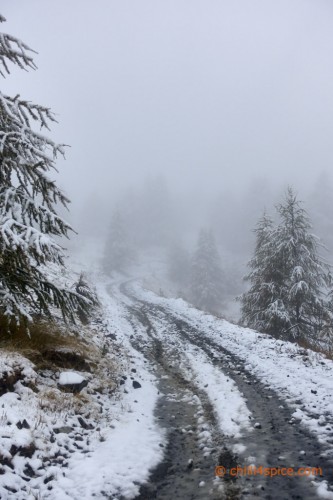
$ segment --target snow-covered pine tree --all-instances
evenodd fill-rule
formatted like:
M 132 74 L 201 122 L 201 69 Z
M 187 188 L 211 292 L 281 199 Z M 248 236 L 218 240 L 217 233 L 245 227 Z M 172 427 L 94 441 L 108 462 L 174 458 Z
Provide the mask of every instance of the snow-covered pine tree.
M 291 338 L 308 337 L 316 337 L 322 330 L 328 318 L 328 313 L 325 301 L 329 272 L 329 265 L 319 256 L 319 249 L 321 245 L 319 239 L 310 232 L 312 226 L 308 215 L 298 200 L 291 187 L 288 187 L 284 202 L 276 207 L 281 221 L 275 232 L 274 237 L 277 254 L 279 258 L 283 275 L 282 299 L 289 314 L 289 331 Z
M 283 331 L 289 324 L 289 316 L 281 297 L 281 288 L 283 284 L 283 275 L 279 261 L 279 256 L 276 252 L 274 236 L 274 228 L 272 219 L 265 211 L 254 230 L 256 237 L 256 244 L 253 258 L 249 262 L 250 271 L 244 278 L 244 280 L 250 282 L 250 288 L 237 299 L 241 301 L 241 320 L 244 325 L 249 326 L 260 331 L 276 334 L 276 332 Z
M 257 236 L 257 242 L 254 256 L 249 263 L 251 270 L 247 277 L 251 284 L 250 290 L 241 296 L 242 308 L 242 320 L 246 325 L 274 335 L 279 338 L 293 339 L 302 338 L 314 338 L 325 329 L 330 321 L 329 311 L 325 302 L 329 272 L 329 265 L 319 256 L 320 240 L 310 232 L 311 226 L 308 215 L 295 195 L 292 188 L 288 188 L 284 202 L 277 206 L 277 211 L 280 217 L 280 221 L 277 227 L 273 227 L 272 223 L 266 216 L 260 221 L 256 230 Z
M 108 234 L 105 246 L 103 262 L 103 270 L 109 275 L 114 271 L 125 272 L 133 258 L 133 252 L 126 229 L 124 220 L 119 210 L 116 210 L 112 215 Z
M 202 309 L 215 313 L 220 311 L 223 295 L 223 275 L 221 267 L 220 258 L 217 248 L 214 236 L 211 230 L 203 229 L 200 232 L 197 247 L 193 257 L 191 272 L 190 295 L 191 299 L 196 306 Z
M 50 171 L 55 170 L 55 157 L 64 154 L 63 146 L 57 144 L 32 127 L 32 124 L 49 130 L 49 124 L 55 121 L 54 116 L 48 108 L 21 99 L 19 95 L 10 97 L 0 92 L 0 313 L 6 317 L 11 324 L 30 321 L 34 313 L 51 316 L 51 310 L 53 306 L 61 310 L 64 319 L 73 319 L 79 303 L 83 306 L 84 302 L 77 294 L 67 289 L 59 288 L 50 278 L 45 265 L 55 263 L 64 266 L 63 248 L 55 242 L 54 237 L 68 236 L 70 227 L 56 212 L 57 202 L 65 206 L 70 202 L 48 176 Z M 32 56 L 33 51 L 25 44 L 13 36 L 1 33 L 0 40 L 0 72 L 3 77 L 10 72 L 9 63 L 17 64 L 21 69 L 36 68 Z M 1 16 L 0 22 L 4 22 L 5 18 Z

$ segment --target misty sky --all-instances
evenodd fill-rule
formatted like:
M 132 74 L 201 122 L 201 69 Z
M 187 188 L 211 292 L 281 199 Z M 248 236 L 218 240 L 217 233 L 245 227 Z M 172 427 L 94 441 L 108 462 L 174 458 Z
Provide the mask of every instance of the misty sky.
M 52 128 L 52 138 L 70 145 L 66 162 L 59 161 L 60 183 L 72 199 L 75 211 L 93 193 L 106 198 L 130 182 L 134 184 L 147 173 L 163 172 L 172 184 L 176 183 L 181 188 L 200 189 L 213 193 L 244 186 L 250 179 L 265 176 L 276 182 L 311 184 L 315 176 L 324 170 L 330 171 L 333 161 L 333 4 L 331 0 L 166 0 L 120 0 L 56 0 L 2 0 L 1 10 L 7 21 L 0 29 L 22 39 L 38 52 L 35 59 L 39 70 L 26 72 L 14 69 L 2 84 L 4 91 L 51 107 L 58 114 L 59 125 Z

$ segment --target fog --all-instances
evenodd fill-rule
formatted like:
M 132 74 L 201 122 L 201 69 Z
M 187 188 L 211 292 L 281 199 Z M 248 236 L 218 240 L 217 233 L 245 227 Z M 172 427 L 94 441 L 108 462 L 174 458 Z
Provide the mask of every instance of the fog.
M 250 256 L 253 240 L 252 229 L 263 209 L 275 205 L 287 185 L 291 184 L 306 203 L 319 234 L 326 237 L 331 231 L 329 224 L 333 217 L 330 173 L 333 161 L 333 92 L 332 29 L 333 3 L 328 0 L 279 0 L 220 0 L 118 1 L 108 0 L 88 1 L 2 0 L 2 13 L 8 19 L 1 29 L 20 38 L 38 52 L 35 59 L 39 70 L 27 72 L 14 68 L 3 84 L 3 91 L 51 107 L 60 122 L 51 131 L 52 139 L 69 145 L 65 161 L 58 159 L 58 181 L 72 201 L 69 217 L 81 238 L 105 236 L 112 212 L 117 207 L 143 206 L 136 199 L 146 200 L 146 213 L 153 213 L 158 223 L 164 227 L 166 241 L 180 235 L 192 241 L 202 225 L 213 226 L 219 244 L 227 253 L 238 254 L 243 263 Z M 154 191 L 159 184 L 162 196 Z

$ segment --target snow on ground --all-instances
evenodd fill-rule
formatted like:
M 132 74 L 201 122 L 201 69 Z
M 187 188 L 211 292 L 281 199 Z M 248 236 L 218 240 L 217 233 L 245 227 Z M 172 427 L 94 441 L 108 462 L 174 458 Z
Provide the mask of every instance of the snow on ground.
M 163 431 L 157 424 L 153 415 L 158 395 L 156 387 L 156 381 L 144 361 L 143 356 L 132 348 L 128 339 L 133 332 L 130 325 L 126 320 L 120 304 L 113 300 L 107 290 L 107 282 L 102 283 L 104 278 L 100 278 L 97 292 L 103 306 L 104 322 L 109 333 L 118 339 L 130 360 L 130 372 L 126 374 L 122 380 L 122 388 L 117 407 L 113 409 L 113 417 L 110 421 L 110 429 L 104 429 L 102 442 L 95 451 L 87 456 L 83 456 L 69 465 L 69 471 L 65 478 L 58 481 L 57 491 L 66 492 L 68 499 L 89 499 L 103 491 L 109 495 L 120 495 L 129 499 L 135 497 L 139 491 L 139 484 L 148 479 L 149 473 L 161 460 L 163 456 L 163 451 L 160 445 L 165 443 L 165 437 Z M 142 386 L 134 390 L 132 382 L 134 378 Z
M 251 428 L 249 418 L 251 414 L 247 407 L 245 400 L 243 396 L 238 389 L 236 384 L 217 367 L 213 363 L 212 359 L 208 356 L 200 349 L 182 340 L 170 330 L 169 324 L 164 324 L 163 319 L 150 318 L 151 323 L 153 324 L 155 333 L 163 343 L 164 348 L 169 352 L 170 363 L 177 363 L 185 378 L 195 384 L 202 392 L 206 394 L 210 402 L 216 411 L 219 422 L 219 427 L 224 435 L 236 438 L 242 437 L 242 430 Z
M 249 329 L 237 326 L 196 309 L 181 299 L 171 299 L 160 297 L 150 291 L 144 289 L 136 282 L 132 287 L 138 297 L 149 302 L 162 305 L 180 318 L 185 318 L 192 325 L 201 329 L 203 334 L 207 336 L 236 355 L 246 363 L 245 368 L 256 376 L 282 396 L 285 401 L 295 408 L 294 419 L 302 422 L 317 436 L 319 441 L 327 447 L 332 439 L 333 423 L 333 362 L 321 354 L 300 347 L 293 343 L 277 340 L 268 335 L 264 335 Z M 328 453 L 333 453 L 331 444 Z
M 244 398 L 233 381 L 225 375 L 218 367 L 214 366 L 208 356 L 191 346 L 186 350 L 186 357 L 189 361 L 192 372 L 194 376 L 194 382 L 200 389 L 207 393 L 208 398 L 214 407 L 218 416 L 220 428 L 224 435 L 239 438 L 242 436 L 242 428 L 250 429 L 249 417 L 250 413 L 246 405 Z
M 316 488 L 317 495 L 321 498 L 325 499 L 326 500 L 333 500 L 333 495 L 332 491 L 329 491 L 327 481 L 312 481 L 312 483 Z
M 14 383 L 13 391 L 0 395 L 0 497 L 6 500 L 33 500 L 37 494 L 48 500 L 85 500 L 107 496 L 122 496 L 131 500 L 138 494 L 140 484 L 148 478 L 150 472 L 162 459 L 166 436 L 154 417 L 154 411 L 158 397 L 157 382 L 153 374 L 153 368 L 131 345 L 130 340 L 133 330 L 127 319 L 123 302 L 133 303 L 117 291 L 117 276 L 113 280 L 113 286 L 98 273 L 97 266 L 91 266 L 91 249 L 85 267 L 81 259 L 75 266 L 77 272 L 85 271 L 93 283 L 98 283 L 97 291 L 102 304 L 101 319 L 79 334 L 88 335 L 89 342 L 99 354 L 100 365 L 95 373 L 61 370 L 56 373 L 46 370 L 41 373 L 24 357 L 11 352 L 2 352 L 0 356 L 0 377 L 20 374 L 19 380 Z M 295 409 L 294 417 L 309 427 L 327 447 L 333 428 L 333 363 L 321 355 L 232 324 L 193 308 L 182 299 L 164 298 L 144 289 L 137 283 L 132 283 L 136 295 L 147 301 L 162 305 L 179 318 L 183 318 L 207 336 L 244 360 L 247 369 L 276 391 Z M 208 398 L 216 410 L 222 432 L 228 436 L 241 437 L 243 428 L 249 430 L 249 412 L 244 399 L 234 383 L 217 368 L 209 357 L 195 348 L 179 341 L 178 348 L 181 354 L 179 368 Z M 89 385 L 76 396 L 62 392 L 58 386 L 60 375 L 70 383 L 87 380 Z M 169 335 L 162 321 L 154 325 L 159 338 Z M 317 484 L 319 493 L 324 498 L 331 498 L 331 494 L 322 482 Z M 58 277 L 69 284 L 74 283 L 77 276 L 70 274 Z M 154 289 L 158 290 L 158 276 L 154 282 Z M 118 276 L 119 283 L 124 282 L 124 276 Z M 134 389 L 133 381 L 140 385 Z M 174 335 L 171 341 L 178 342 Z
M 140 484 L 147 479 L 150 471 L 163 457 L 164 433 L 155 420 L 153 413 L 158 396 L 155 380 L 142 356 L 131 347 L 127 338 L 132 332 L 130 326 L 122 316 L 121 306 L 109 296 L 103 283 L 98 290 L 102 304 L 101 318 L 96 318 L 89 327 L 82 327 L 75 333 L 88 342 L 87 349 L 93 353 L 94 368 L 91 372 L 67 369 L 38 369 L 22 355 L 2 350 L 0 357 L 0 380 L 12 380 L 12 388 L 0 396 L 0 498 L 4 500 L 32 500 L 37 497 L 52 500 L 104 498 L 104 495 L 131 499 L 138 494 Z M 89 384 L 78 394 L 63 392 L 59 383 L 73 384 L 87 380 Z M 74 274 L 58 278 L 72 284 L 77 278 Z M 137 389 L 132 385 L 135 379 Z
M 61 372 L 59 376 L 59 382 L 58 380 L 59 385 L 73 385 L 80 384 L 85 380 L 83 376 L 75 372 L 69 371 L 65 371 L 67 372 Z
M 161 446 L 165 441 L 164 433 L 155 421 L 153 414 L 158 395 L 155 379 L 146 366 L 142 355 L 133 349 L 130 344 L 128 338 L 132 333 L 131 327 L 124 317 L 121 305 L 114 301 L 107 292 L 106 283 L 98 286 L 97 291 L 103 307 L 109 332 L 117 337 L 131 358 L 132 368 L 135 372 L 135 380 L 139 382 L 141 387 L 137 389 L 133 389 L 132 378 L 129 374 L 122 385 L 125 391 L 121 395 L 118 407 L 110 424 L 110 428 L 104 432 L 102 444 L 96 449 L 94 453 L 84 457 L 69 466 L 69 472 L 65 480 L 58 482 L 58 487 L 66 491 L 70 499 L 90 499 L 103 489 L 107 494 L 120 494 L 130 499 L 139 493 L 139 485 L 148 478 L 150 472 L 164 456 Z

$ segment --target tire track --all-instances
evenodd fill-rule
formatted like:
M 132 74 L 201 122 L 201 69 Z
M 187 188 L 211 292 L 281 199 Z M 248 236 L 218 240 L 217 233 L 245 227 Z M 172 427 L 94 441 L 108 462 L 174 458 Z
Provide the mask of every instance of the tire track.
M 245 396 L 249 410 L 251 411 L 254 419 L 253 423 L 259 422 L 261 427 L 247 433 L 243 439 L 247 447 L 247 453 L 257 458 L 256 465 L 267 467 L 299 467 L 303 466 L 320 467 L 324 473 L 324 479 L 333 485 L 332 463 L 322 455 L 322 450 L 317 440 L 302 426 L 292 416 L 292 411 L 284 401 L 271 389 L 244 368 L 244 362 L 235 355 L 209 338 L 205 337 L 201 331 L 161 306 L 152 304 L 138 299 L 122 284 L 121 292 L 135 301 L 137 305 L 132 307 L 131 314 L 139 315 L 143 321 L 152 342 L 158 347 L 153 356 L 159 361 L 158 351 L 164 349 L 161 341 L 154 332 L 152 321 L 162 322 L 168 326 L 169 331 L 184 343 L 190 343 L 200 349 L 209 356 L 211 362 L 217 366 L 236 383 L 238 388 Z M 307 477 L 282 477 L 266 478 L 261 476 L 240 478 L 235 482 L 239 485 L 236 494 L 241 498 L 290 499 L 313 499 L 316 493 Z M 212 424 L 218 429 L 214 409 L 210 404 L 208 412 Z M 143 498 L 209 498 L 204 496 L 195 497 L 156 496 Z M 222 461 L 228 461 L 228 456 L 223 457 L 223 450 L 217 462 L 221 465 L 228 465 Z M 246 465 L 241 463 L 242 457 L 232 457 L 234 463 Z M 204 394 L 200 394 L 200 400 L 207 400 Z M 224 492 L 219 498 L 228 498 Z M 191 387 L 191 392 L 199 390 L 195 387 Z M 233 483 L 232 495 L 236 491 Z M 171 368 L 163 366 L 165 370 Z M 231 483 L 226 480 L 225 484 Z
M 128 306 L 128 318 L 134 331 L 139 335 L 140 325 L 144 328 L 149 342 L 144 342 L 141 336 L 139 340 L 131 339 L 133 347 L 143 353 L 148 360 L 155 365 L 155 375 L 159 380 L 159 388 L 161 396 L 157 406 L 155 415 L 168 432 L 168 443 L 163 461 L 153 472 L 149 482 L 141 487 L 140 494 L 135 500 L 162 499 L 160 500 L 181 499 L 203 500 L 208 498 L 236 500 L 240 498 L 241 488 L 235 480 L 224 484 L 219 480 L 215 479 L 214 472 L 220 455 L 233 466 L 237 465 L 236 457 L 228 451 L 224 444 L 224 436 L 218 432 L 218 426 L 213 407 L 207 398 L 205 393 L 184 377 L 180 370 L 171 362 L 170 352 L 166 352 L 146 312 L 140 308 Z M 242 478 L 238 483 L 243 483 Z

